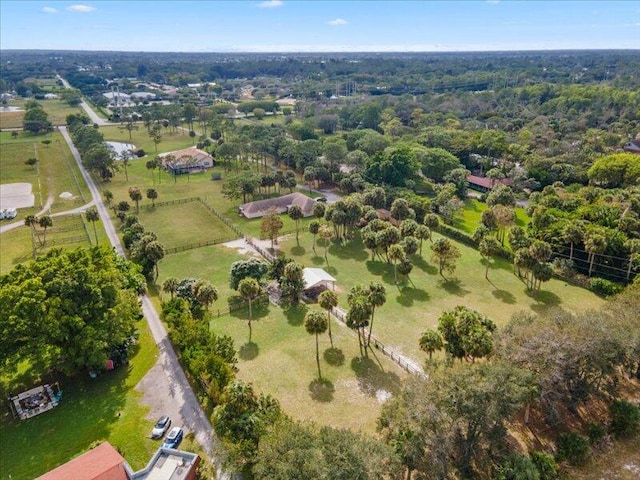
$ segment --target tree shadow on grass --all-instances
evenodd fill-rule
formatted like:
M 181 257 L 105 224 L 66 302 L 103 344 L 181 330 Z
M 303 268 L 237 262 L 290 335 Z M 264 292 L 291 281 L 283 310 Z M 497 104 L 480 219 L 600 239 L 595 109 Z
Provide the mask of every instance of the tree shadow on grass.
M 441 280 L 438 282 L 439 286 L 449 293 L 458 296 L 462 297 L 470 293 L 470 290 L 464 289 L 461 285 L 462 282 L 457 278 L 450 278 L 452 279 Z
M 415 287 L 405 287 L 400 289 L 400 294 L 396 296 L 396 300 L 400 305 L 408 307 L 412 306 L 416 301 L 421 302 L 425 302 L 430 299 L 430 295 L 426 291 L 414 288 Z
M 335 366 L 340 366 L 344 364 L 345 359 L 344 354 L 342 350 L 334 347 L 332 347 L 325 350 L 323 356 L 324 360 L 330 365 Z
M 354 357 L 351 361 L 351 367 L 357 378 L 360 390 L 365 394 L 369 396 L 375 396 L 379 390 L 383 390 L 392 394 L 397 394 L 400 390 L 401 383 L 398 374 L 391 372 L 386 372 L 372 359 L 368 357 Z
M 301 256 L 305 254 L 306 252 L 305 248 L 302 246 L 293 246 L 295 247 L 291 248 L 291 254 L 294 256 Z
M 311 260 L 314 265 L 320 265 L 325 263 L 325 260 L 323 256 L 320 256 L 316 255 L 312 257 Z
M 510 292 L 506 290 L 497 289 L 493 289 L 491 293 L 497 299 L 503 302 L 504 303 L 511 304 L 515 304 L 516 302 L 516 297 Z
M 301 303 L 296 304 L 291 304 L 287 305 L 282 309 L 288 322 L 292 326 L 299 326 L 303 324 L 305 315 L 308 311 L 308 305 Z
M 363 262 L 369 258 L 369 253 L 365 249 L 361 242 L 352 242 L 354 241 L 346 243 L 345 246 L 335 242 L 330 246 L 328 250 L 330 254 L 338 258 L 342 259 L 355 260 L 359 262 Z
M 381 277 L 380 279 L 384 282 L 391 285 L 396 285 L 395 282 L 394 269 L 392 264 L 382 261 L 372 261 L 370 260 L 366 262 L 368 271 L 373 275 Z
M 327 379 L 314 379 L 309 385 L 309 390 L 311 397 L 314 401 L 321 402 L 325 403 L 333 401 L 333 397 L 335 390 L 333 383 Z
M 262 302 L 260 303 L 254 303 L 252 306 L 252 320 L 255 321 L 267 316 L 268 316 L 269 312 L 269 302 Z M 243 306 L 242 308 L 236 309 L 230 312 L 230 316 L 234 317 L 239 319 L 248 321 L 249 317 L 249 310 L 248 306 Z
M 259 352 L 259 346 L 254 342 L 247 342 L 240 347 L 238 351 L 239 357 L 244 360 L 253 360 L 258 356 Z
M 439 273 L 437 267 L 429 263 L 423 258 L 418 255 L 413 255 L 412 262 L 415 267 L 421 270 L 430 275 L 435 275 Z

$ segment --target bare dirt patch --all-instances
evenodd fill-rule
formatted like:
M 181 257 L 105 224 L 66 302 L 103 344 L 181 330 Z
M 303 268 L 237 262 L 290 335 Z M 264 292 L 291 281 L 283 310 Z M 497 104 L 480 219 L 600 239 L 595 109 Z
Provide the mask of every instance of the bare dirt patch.
M 0 185 L 0 208 L 24 208 L 33 207 L 35 202 L 35 198 L 32 192 L 32 183 L 12 183 L 10 184 L 6 184 Z

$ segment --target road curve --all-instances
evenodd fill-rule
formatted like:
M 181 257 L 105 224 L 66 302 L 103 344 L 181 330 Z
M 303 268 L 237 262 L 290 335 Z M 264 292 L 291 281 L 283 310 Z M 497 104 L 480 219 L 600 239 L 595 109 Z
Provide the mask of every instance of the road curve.
M 215 437 L 212 426 L 197 399 L 181 367 L 163 324 L 149 296 L 145 294 L 141 297 L 143 313 L 159 350 L 159 361 L 170 383 L 167 387 L 167 395 L 171 395 L 176 403 L 181 406 L 180 410 L 184 426 L 194 433 L 195 437 L 209 457 L 214 453 L 213 445 Z M 89 188 L 111 244 L 120 255 L 124 256 L 124 250 L 107 210 L 101 198 L 100 193 L 95 183 L 83 166 L 79 153 L 73 144 L 66 127 L 58 127 L 69 147 Z
M 105 120 L 98 116 L 92 108 L 82 99 L 80 106 L 87 114 L 92 122 L 100 126 L 111 125 L 112 123 Z M 57 79 L 59 79 L 62 83 L 65 88 L 69 89 L 73 88 L 68 82 L 68 81 L 59 75 L 57 75 Z

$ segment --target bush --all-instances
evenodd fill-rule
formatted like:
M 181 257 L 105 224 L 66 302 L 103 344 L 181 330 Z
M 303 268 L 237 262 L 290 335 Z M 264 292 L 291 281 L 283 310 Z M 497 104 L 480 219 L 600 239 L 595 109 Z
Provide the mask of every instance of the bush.
M 211 174 L 211 179 L 212 181 L 221 180 L 222 176 L 223 175 L 219 172 L 215 172 Z
M 535 451 L 531 453 L 531 460 L 535 466 L 540 476 L 540 480 L 553 480 L 558 477 L 559 467 L 553 457 L 545 452 L 539 451 Z
M 601 440 L 606 434 L 606 429 L 604 425 L 595 423 L 589 425 L 587 434 L 591 443 L 591 444 L 595 444 Z
M 591 448 L 587 439 L 581 435 L 575 432 L 568 432 L 559 435 L 557 441 L 557 451 L 556 458 L 560 461 L 567 460 L 570 464 L 578 466 L 584 463 L 588 458 L 591 452 Z
M 620 437 L 631 436 L 638 433 L 640 429 L 640 408 L 624 400 L 616 400 L 609 408 L 611 418 L 610 431 L 615 435 Z
M 540 480 L 540 475 L 535 464 L 529 458 L 516 453 L 511 453 L 505 458 L 499 466 L 496 478 L 499 480 Z
M 624 288 L 623 286 L 608 280 L 601 278 L 592 278 L 589 283 L 589 286 L 592 291 L 598 295 L 605 297 L 611 296 L 621 292 Z
M 139 158 L 143 157 L 147 154 L 146 153 L 143 149 L 139 149 L 135 151 L 135 155 Z

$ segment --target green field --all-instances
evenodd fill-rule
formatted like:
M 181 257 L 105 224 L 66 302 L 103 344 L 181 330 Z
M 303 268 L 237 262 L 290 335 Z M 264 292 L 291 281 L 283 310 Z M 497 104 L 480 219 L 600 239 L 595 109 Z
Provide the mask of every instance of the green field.
M 64 395 L 59 406 L 50 411 L 22 422 L 12 417 L 7 407 L 2 409 L 0 445 L 0 470 L 2 478 L 31 479 L 67 461 L 102 441 L 108 441 L 118 449 L 134 469 L 143 468 L 159 445 L 145 436 L 152 426 L 152 421 L 146 419 L 148 408 L 140 403 L 142 393 L 133 389 L 155 362 L 157 350 L 146 324 L 143 320 L 139 325 L 140 337 L 129 365 L 101 375 L 96 379 L 91 379 L 86 373 L 72 378 L 45 377 L 41 380 L 49 383 L 59 381 Z M 39 379 L 8 379 L 3 376 L 3 392 L 14 393 L 41 383 Z
M 464 202 L 464 208 L 457 217 L 453 220 L 453 226 L 467 233 L 472 234 L 481 222 L 483 212 L 488 209 L 487 204 L 474 198 L 467 198 Z M 526 226 L 529 223 L 530 219 L 527 215 L 525 209 L 520 207 L 516 207 L 515 210 L 516 217 L 515 224 L 522 227 Z
M 178 247 L 188 245 L 223 239 L 229 240 L 239 237 L 234 232 L 200 202 L 196 200 L 188 202 L 152 207 L 149 200 L 145 199 L 146 204 L 140 208 L 139 219 L 146 229 L 155 233 L 166 248 Z
M 27 215 L 36 213 L 46 204 L 48 199 L 52 199 L 51 214 L 76 208 L 85 204 L 91 199 L 91 195 L 71 154 L 66 143 L 58 131 L 51 134 L 35 136 L 22 133 L 17 139 L 13 139 L 4 131 L 0 141 L 2 152 L 0 159 L 0 183 L 4 184 L 18 182 L 27 182 L 32 183 L 32 190 L 35 196 L 35 204 L 33 208 L 20 209 L 18 218 L 22 219 Z M 24 163 L 29 157 L 34 157 L 39 160 L 35 167 L 30 167 Z M 62 192 L 69 192 L 74 196 L 69 199 L 59 198 Z M 49 145 L 42 144 L 42 140 L 51 140 Z
M 80 107 L 72 107 L 66 102 L 60 99 L 52 99 L 50 100 L 37 100 L 48 115 L 53 125 L 65 125 L 67 116 L 71 114 L 77 114 L 81 112 Z M 9 128 L 21 128 L 23 124 L 24 111 L 20 112 L 4 112 L 0 111 L 0 128 L 4 129 Z M 23 108 L 27 100 L 10 100 L 7 105 Z
M 315 338 L 306 332 L 303 324 L 305 311 L 319 307 L 302 305 L 286 309 L 267 304 L 259 306 L 254 311 L 252 342 L 248 342 L 247 310 L 241 310 L 212 320 L 211 325 L 215 332 L 230 335 L 234 340 L 239 360 L 239 378 L 252 383 L 258 391 L 272 394 L 279 400 L 285 412 L 297 420 L 309 420 L 339 428 L 346 428 L 371 434 L 375 431 L 375 422 L 380 413 L 382 402 L 390 395 L 399 391 L 401 381 L 407 374 L 381 353 L 369 353 L 368 357 L 360 357 L 356 335 L 351 330 L 333 321 L 331 326 L 335 344 L 332 350 L 327 333 L 320 336 L 321 368 L 324 382 L 319 382 L 315 356 Z
M 489 269 L 489 281 L 484 278 L 485 270 L 484 261 L 475 249 L 456 243 L 462 254 L 457 264 L 456 271 L 447 282 L 439 275 L 437 267 L 430 262 L 430 245 L 427 240 L 423 247 L 423 259 L 416 255 L 412 259 L 414 268 L 410 276 L 411 281 L 395 285 L 392 265 L 377 259 L 371 262 L 371 255 L 358 239 L 343 246 L 333 242 L 329 248 L 328 266 L 323 257 L 324 247 L 320 246 L 322 241 L 318 239 L 317 256 L 312 252 L 312 235 L 304 233 L 297 247 L 294 235 L 280 241 L 281 249 L 289 257 L 304 266 L 324 268 L 336 278 L 341 306 L 346 307 L 346 297 L 350 288 L 358 283 L 365 284 L 374 280 L 383 283 L 387 290 L 387 302 L 376 311 L 374 334 L 384 343 L 395 348 L 416 359 L 422 359 L 426 356 L 418 348 L 418 337 L 427 328 L 435 328 L 441 313 L 458 305 L 464 305 L 477 310 L 493 319 L 499 325 L 504 325 L 516 311 L 527 310 L 539 314 L 549 313 L 556 309 L 579 311 L 600 306 L 604 301 L 591 292 L 556 279 L 543 284 L 541 291 L 535 294 L 526 291 L 525 286 L 513 273 L 510 262 L 500 259 Z
M 98 129 L 107 141 L 116 141 L 129 143 L 133 143 L 137 149 L 142 148 L 149 155 L 156 155 L 156 148 L 144 125 L 139 124 L 139 129 L 131 132 L 131 140 L 129 137 L 129 132 L 116 125 L 103 126 Z M 167 129 L 162 129 L 162 140 L 157 147 L 157 152 L 160 153 L 178 150 L 194 146 L 196 139 L 188 136 L 188 132 L 181 130 L 171 134 Z

